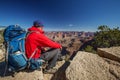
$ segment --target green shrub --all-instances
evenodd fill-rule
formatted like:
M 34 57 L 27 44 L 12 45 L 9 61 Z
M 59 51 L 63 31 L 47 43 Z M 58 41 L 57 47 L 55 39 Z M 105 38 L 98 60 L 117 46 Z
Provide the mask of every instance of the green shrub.
M 96 31 L 94 37 L 94 41 L 90 44 L 92 45 L 87 45 L 84 49 L 84 51 L 95 53 L 96 53 L 97 48 L 103 48 L 115 46 L 120 46 L 120 32 L 119 27 L 115 28 L 112 29 L 105 25 L 100 26 L 98 27 L 98 31 Z
M 93 48 L 92 46 L 88 45 L 85 49 L 84 51 L 89 52 L 96 53 L 96 52 Z
M 95 38 L 95 42 L 93 42 L 93 46 L 94 44 L 97 48 L 100 47 L 98 48 L 103 48 L 115 46 L 120 46 L 120 38 L 119 34 L 120 36 L 120 31 L 118 27 L 116 28 L 111 29 L 107 26 L 103 25 L 104 26 L 99 26 L 98 28 L 99 32 L 98 30 L 95 34 L 94 40 Z

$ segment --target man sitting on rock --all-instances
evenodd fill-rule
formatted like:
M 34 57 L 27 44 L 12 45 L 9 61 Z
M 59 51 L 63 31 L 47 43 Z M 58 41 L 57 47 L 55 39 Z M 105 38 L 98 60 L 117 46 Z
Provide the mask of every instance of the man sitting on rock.
M 34 59 L 40 59 L 40 58 L 46 61 L 48 61 L 48 64 L 44 71 L 44 73 L 52 73 L 56 72 L 56 69 L 54 68 L 56 64 L 56 62 L 58 59 L 58 58 L 61 54 L 62 46 L 58 43 L 51 40 L 47 37 L 45 35 L 43 29 L 44 26 L 43 25 L 40 21 L 37 20 L 33 22 L 33 26 L 27 30 L 30 32 L 32 32 L 27 36 L 25 44 L 26 51 L 26 55 L 28 59 L 29 59 L 33 52 L 35 51 L 35 53 L 33 57 L 31 58 Z M 47 51 L 46 52 L 45 48 L 48 47 L 51 49 Z M 44 50 L 44 53 L 41 52 Z

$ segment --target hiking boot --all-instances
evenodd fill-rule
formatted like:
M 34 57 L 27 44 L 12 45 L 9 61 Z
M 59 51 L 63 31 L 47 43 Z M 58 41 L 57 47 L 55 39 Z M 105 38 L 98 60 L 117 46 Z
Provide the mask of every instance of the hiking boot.
M 62 61 L 66 59 L 66 56 L 62 56 L 58 58 L 57 61 Z
M 49 69 L 44 69 L 43 72 L 45 74 L 53 74 L 58 70 L 55 68 L 51 68 Z
M 57 61 L 62 61 L 63 60 L 61 56 L 60 58 L 57 59 Z

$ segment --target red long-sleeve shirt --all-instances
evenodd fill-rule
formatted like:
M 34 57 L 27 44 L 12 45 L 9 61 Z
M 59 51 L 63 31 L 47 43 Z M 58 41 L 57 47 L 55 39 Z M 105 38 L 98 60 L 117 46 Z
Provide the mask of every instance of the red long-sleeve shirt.
M 36 52 L 34 56 L 32 58 L 35 58 L 36 59 L 40 57 L 41 55 L 41 51 L 42 47 L 58 48 L 61 48 L 61 45 L 60 44 L 53 41 L 48 38 L 44 35 L 44 31 L 41 30 L 33 26 L 27 30 L 31 32 L 32 33 L 28 34 L 28 35 L 25 42 L 25 46 L 26 54 L 27 58 L 30 58 L 30 57 L 35 50 L 36 50 Z

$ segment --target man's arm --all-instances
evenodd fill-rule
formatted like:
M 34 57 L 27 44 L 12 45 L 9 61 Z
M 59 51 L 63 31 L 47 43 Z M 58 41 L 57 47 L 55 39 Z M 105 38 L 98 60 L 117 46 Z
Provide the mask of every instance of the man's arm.
M 47 37 L 44 35 L 40 34 L 38 38 L 37 37 L 38 41 L 38 45 L 39 44 L 44 47 L 59 48 L 62 49 L 62 46 L 58 43 L 51 40 Z

